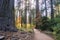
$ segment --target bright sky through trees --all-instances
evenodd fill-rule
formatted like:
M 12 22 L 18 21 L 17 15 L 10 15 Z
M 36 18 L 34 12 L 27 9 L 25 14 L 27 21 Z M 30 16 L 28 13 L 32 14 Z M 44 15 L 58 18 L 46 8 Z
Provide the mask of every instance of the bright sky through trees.
M 43 10 L 41 13 L 42 13 L 42 16 L 46 16 L 45 9 L 46 11 L 45 6 L 45 0 L 39 0 L 39 7 L 40 11 Z M 50 16 L 51 14 L 51 9 L 50 0 L 47 0 L 46 2 L 47 12 L 48 14 L 46 15 Z M 29 0 L 30 2 L 31 8 L 29 9 L 33 9 L 34 8 L 35 10 L 36 6 L 36 0 Z M 20 8 L 22 9 L 23 8 L 24 10 L 25 6 L 25 1 L 23 0 L 21 0 L 21 4 L 22 3 Z M 18 0 L 15 0 L 15 8 L 17 8 L 17 6 Z

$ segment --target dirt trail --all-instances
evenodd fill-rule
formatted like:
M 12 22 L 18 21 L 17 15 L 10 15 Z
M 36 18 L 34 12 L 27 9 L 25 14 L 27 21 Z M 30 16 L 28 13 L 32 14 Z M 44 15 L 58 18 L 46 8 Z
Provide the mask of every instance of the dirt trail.
M 34 30 L 35 33 L 34 40 L 55 40 L 49 36 L 45 34 L 40 32 L 39 30 L 35 29 Z

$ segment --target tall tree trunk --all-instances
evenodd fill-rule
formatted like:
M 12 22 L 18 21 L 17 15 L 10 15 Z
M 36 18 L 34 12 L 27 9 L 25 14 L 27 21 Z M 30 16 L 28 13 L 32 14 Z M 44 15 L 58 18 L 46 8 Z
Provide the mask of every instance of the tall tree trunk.
M 27 26 L 27 0 L 25 0 L 25 29 Z
M 51 19 L 55 18 L 54 17 L 54 13 L 53 6 L 53 0 L 51 0 Z
M 47 16 L 47 9 L 46 0 L 45 1 L 45 8 L 46 18 Z
M 13 23 L 14 25 L 13 19 L 14 21 L 13 14 L 14 14 L 13 10 L 14 6 L 13 8 L 14 4 L 13 6 L 14 2 L 13 0 L 0 0 L 2 3 L 0 7 L 1 7 L 0 11 L 2 8 L 2 12 L 0 14 L 3 14 L 1 16 L 3 17 L 0 17 L 0 22 L 1 30 L 6 31 L 14 31 L 15 30 L 14 27 Z M 4 21 L 1 21 L 2 20 Z M 4 25 L 1 25 L 2 24 Z
M 39 0 L 36 0 L 36 28 L 40 28 L 38 27 L 41 26 L 41 14 L 39 10 Z

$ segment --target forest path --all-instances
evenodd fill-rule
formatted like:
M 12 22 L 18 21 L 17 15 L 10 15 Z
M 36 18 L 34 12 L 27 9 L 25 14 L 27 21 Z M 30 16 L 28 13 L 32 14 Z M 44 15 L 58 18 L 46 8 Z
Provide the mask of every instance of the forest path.
M 54 39 L 47 35 L 43 33 L 36 29 L 34 29 L 35 35 L 34 36 L 34 40 L 54 40 Z

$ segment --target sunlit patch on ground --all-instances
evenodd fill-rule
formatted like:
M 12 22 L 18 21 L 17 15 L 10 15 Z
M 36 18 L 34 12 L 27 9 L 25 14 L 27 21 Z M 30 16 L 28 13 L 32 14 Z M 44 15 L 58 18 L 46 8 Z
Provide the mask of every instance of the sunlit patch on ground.
M 32 24 L 22 24 L 18 23 L 20 24 L 16 24 L 17 29 L 24 28 L 29 29 L 34 28 L 34 25 Z

